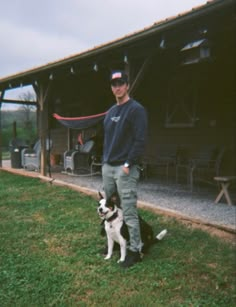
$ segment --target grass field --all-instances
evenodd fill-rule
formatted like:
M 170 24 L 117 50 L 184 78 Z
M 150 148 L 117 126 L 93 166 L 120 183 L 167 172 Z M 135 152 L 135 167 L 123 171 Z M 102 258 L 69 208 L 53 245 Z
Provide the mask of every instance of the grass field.
M 156 233 L 164 228 L 168 228 L 168 235 L 159 243 L 153 246 L 142 262 L 127 270 L 121 269 L 117 263 L 118 254 L 114 254 L 112 260 L 105 261 L 99 251 L 105 246 L 105 238 L 100 236 L 100 221 L 96 212 L 97 203 L 94 199 L 67 188 L 53 186 L 34 178 L 28 178 L 7 173 L 0 170 L 0 306 L 135 306 L 235 306 L 236 301 L 235 288 L 235 248 L 231 245 L 209 235 L 203 231 L 189 228 L 170 218 L 165 218 L 148 211 L 140 210 L 141 215 L 151 224 Z

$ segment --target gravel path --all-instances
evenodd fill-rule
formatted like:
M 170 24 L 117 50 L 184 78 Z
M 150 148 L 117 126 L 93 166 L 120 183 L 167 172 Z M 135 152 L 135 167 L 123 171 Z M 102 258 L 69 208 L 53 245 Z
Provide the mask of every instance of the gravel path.
M 165 183 L 164 181 L 150 180 L 144 180 L 139 182 L 138 193 L 138 200 L 150 204 L 150 206 L 166 212 L 174 213 L 179 216 L 186 217 L 190 219 L 198 220 L 205 224 L 209 223 L 209 224 L 224 228 L 236 232 L 236 205 L 230 206 L 224 201 L 215 205 L 214 201 L 219 191 L 218 191 L 217 187 L 196 187 L 192 193 L 189 191 L 188 187 L 184 184 Z M 102 180 L 101 176 L 73 176 L 62 173 L 60 169 L 54 169 L 52 173 L 52 178 L 68 183 L 74 184 L 94 191 L 102 191 Z M 29 172 L 22 169 L 14 169 L 9 166 L 9 161 L 3 163 L 3 170 L 5 167 L 8 171 L 30 176 L 35 176 L 40 175 L 39 173 Z M 234 202 L 236 199 L 236 191 L 234 191 L 233 196 Z
M 159 209 L 172 212 L 207 223 L 213 224 L 236 230 L 236 205 L 230 206 L 224 202 L 216 204 L 214 203 L 214 199 L 216 198 L 218 191 L 216 187 L 212 188 L 202 188 L 196 187 L 195 191 L 191 193 L 186 185 L 183 185 L 171 183 L 166 183 L 158 181 L 149 180 L 139 181 L 138 196 L 139 200 L 146 202 Z M 100 176 L 74 176 L 57 173 L 54 173 L 53 177 L 60 180 L 94 190 L 95 191 L 102 190 L 102 181 Z

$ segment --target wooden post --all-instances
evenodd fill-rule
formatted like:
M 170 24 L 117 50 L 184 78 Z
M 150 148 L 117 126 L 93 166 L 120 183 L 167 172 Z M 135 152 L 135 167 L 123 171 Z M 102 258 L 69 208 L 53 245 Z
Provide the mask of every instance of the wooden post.
M 71 129 L 69 128 L 67 128 L 67 149 L 70 150 L 71 148 Z
M 0 100 L 0 167 L 2 167 L 2 128 L 1 125 L 2 127 L 1 120 L 1 110 L 2 104 Z
M 47 174 L 47 160 L 46 141 L 48 129 L 48 96 L 49 84 L 46 85 L 41 83 L 36 87 L 34 86 L 37 96 L 38 103 L 39 107 L 38 112 L 38 125 L 39 137 L 41 144 L 41 162 L 40 171 L 42 176 L 46 176 Z
M 17 136 L 17 124 L 15 120 L 13 123 L 13 138 L 14 140 Z
M 1 116 L 2 100 L 4 96 L 5 91 L 1 91 L 3 92 L 0 92 L 0 167 L 2 167 L 2 125 Z

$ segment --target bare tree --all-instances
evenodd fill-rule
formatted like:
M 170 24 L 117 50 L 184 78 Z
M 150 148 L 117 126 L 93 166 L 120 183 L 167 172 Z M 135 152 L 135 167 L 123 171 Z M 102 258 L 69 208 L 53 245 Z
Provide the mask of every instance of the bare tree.
M 28 138 L 31 142 L 35 137 L 36 119 L 36 107 L 34 104 L 35 100 L 36 102 L 36 97 L 34 93 L 33 93 L 29 91 L 19 96 L 19 99 L 25 102 L 25 104 L 22 104 L 18 109 L 21 120 L 22 123 L 25 129 L 28 136 Z
M 36 109 L 36 106 L 31 103 L 36 101 L 36 97 L 35 94 L 29 91 L 19 96 L 20 100 L 27 102 L 27 103 L 22 105 L 19 109 L 23 114 L 23 120 L 26 124 L 27 127 L 27 122 L 28 124 L 31 120 L 31 113 L 35 113 Z

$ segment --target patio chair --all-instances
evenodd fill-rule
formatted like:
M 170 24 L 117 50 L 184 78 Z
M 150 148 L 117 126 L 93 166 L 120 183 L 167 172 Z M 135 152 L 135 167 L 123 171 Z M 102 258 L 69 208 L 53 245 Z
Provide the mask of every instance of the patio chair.
M 213 183 L 213 176 L 219 176 L 220 168 L 223 157 L 226 148 L 223 147 L 219 149 L 215 146 L 204 146 L 191 154 L 189 157 L 182 160 L 180 158 L 177 162 L 176 171 L 176 180 L 178 183 L 179 175 L 179 168 L 185 168 L 187 173 L 187 182 L 189 183 L 191 191 L 193 190 L 194 180 L 199 180 L 204 181 L 209 183 Z
M 74 174 L 79 171 L 84 172 L 89 172 L 90 174 L 91 166 L 91 158 L 95 143 L 93 140 L 90 140 L 85 143 L 77 146 L 77 149 L 75 149 L 69 150 L 64 152 L 64 170 L 69 174 Z
M 28 148 L 23 149 L 21 153 L 21 160 L 22 166 L 24 169 L 31 170 L 39 171 L 41 163 L 41 142 L 42 141 L 38 140 L 32 149 Z M 49 152 L 52 147 L 52 140 L 50 139 L 46 139 L 46 150 L 49 154 Z
M 156 155 L 148 155 L 144 157 L 143 162 L 143 173 L 145 178 L 149 177 L 148 176 L 149 170 L 151 170 L 154 168 L 160 169 L 164 169 L 167 182 L 169 180 L 170 172 L 170 168 L 175 168 L 176 166 L 177 152 L 177 145 L 173 144 L 162 144 L 164 145 L 159 145 Z

